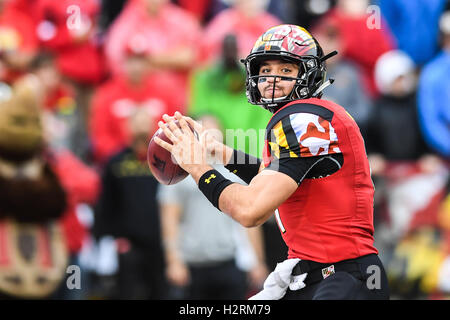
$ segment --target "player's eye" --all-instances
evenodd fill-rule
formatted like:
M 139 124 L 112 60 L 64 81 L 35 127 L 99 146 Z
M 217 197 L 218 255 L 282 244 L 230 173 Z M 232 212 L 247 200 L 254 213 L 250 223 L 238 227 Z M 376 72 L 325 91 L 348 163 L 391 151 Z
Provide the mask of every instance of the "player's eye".
M 270 68 L 261 68 L 260 73 L 266 73 L 264 74 L 270 73 Z

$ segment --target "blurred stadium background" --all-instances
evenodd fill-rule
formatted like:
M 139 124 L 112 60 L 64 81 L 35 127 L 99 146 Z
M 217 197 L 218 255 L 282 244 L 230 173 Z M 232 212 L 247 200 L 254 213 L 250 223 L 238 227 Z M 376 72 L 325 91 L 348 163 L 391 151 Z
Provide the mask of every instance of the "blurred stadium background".
M 9 192 L 9 165 L 18 168 L 25 162 L 4 152 L 20 145 L 4 118 L 11 108 L 10 97 L 37 104 L 44 146 L 31 156 L 51 165 L 68 198 L 64 213 L 53 220 L 33 218 L 26 223 L 40 226 L 55 220 L 61 233 L 57 238 L 45 228 L 41 237 L 15 224 L 14 210 L 0 204 L 0 296 L 6 298 L 98 299 L 184 299 L 188 297 L 183 289 L 190 277 L 172 265 L 169 250 L 175 247 L 190 267 L 191 281 L 195 274 L 196 262 L 211 262 L 187 252 L 162 229 L 161 198 L 170 204 L 172 199 L 158 193 L 159 187 L 148 171 L 145 148 L 162 114 L 178 111 L 197 117 L 209 116 L 220 129 L 262 130 L 270 116 L 264 110 L 248 104 L 245 95 L 245 72 L 238 60 L 247 55 L 259 35 L 268 28 L 284 22 L 306 27 L 327 52 L 338 50 L 340 54 L 328 62 L 328 75 L 336 80 L 323 96 L 344 106 L 359 125 L 365 140 L 375 186 L 375 242 L 390 279 L 392 299 L 450 299 L 450 0 L 40 0 L 0 0 L 0 102 L 0 149 L 0 202 L 8 202 L 7 196 L 23 198 L 24 205 L 29 203 L 26 188 Z M 275 223 L 270 220 L 261 227 L 257 240 L 234 225 L 235 235 L 226 239 L 234 244 L 218 244 L 217 248 L 229 247 L 231 251 L 223 250 L 223 260 L 237 261 L 240 282 L 245 297 L 261 287 L 264 274 L 287 254 Z M 25 281 L 28 276 L 43 272 L 55 285 L 50 287 Z M 31 79 L 36 90 L 23 96 L 20 86 L 22 79 Z M 187 236 L 198 247 L 216 248 L 199 234 L 197 239 Z M 257 148 L 241 145 L 248 152 L 258 155 L 262 141 L 256 140 Z M 23 260 L 12 258 L 12 251 L 31 256 Z M 180 189 L 177 199 L 189 196 L 190 189 Z M 24 209 L 39 212 L 42 201 Z M 68 265 L 79 267 L 80 273 L 69 272 Z M 202 230 L 215 227 L 212 222 L 202 224 Z M 266 269 L 254 270 L 257 263 L 263 263 Z M 221 261 L 222 256 L 215 254 L 211 261 Z M 46 239 L 49 244 L 47 249 L 40 244 Z M 239 144 L 237 136 L 230 144 Z

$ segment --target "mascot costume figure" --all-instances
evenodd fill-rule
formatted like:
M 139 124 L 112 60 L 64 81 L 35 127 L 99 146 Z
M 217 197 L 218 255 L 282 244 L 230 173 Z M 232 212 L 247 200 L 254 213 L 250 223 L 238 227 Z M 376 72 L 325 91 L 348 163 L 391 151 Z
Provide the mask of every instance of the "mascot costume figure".
M 46 155 L 41 115 L 39 90 L 37 80 L 32 78 L 24 78 L 11 87 L 3 87 L 0 96 L 0 298 L 21 299 L 41 299 L 50 298 L 64 282 L 68 261 L 68 249 L 60 221 L 67 207 L 66 194 Z

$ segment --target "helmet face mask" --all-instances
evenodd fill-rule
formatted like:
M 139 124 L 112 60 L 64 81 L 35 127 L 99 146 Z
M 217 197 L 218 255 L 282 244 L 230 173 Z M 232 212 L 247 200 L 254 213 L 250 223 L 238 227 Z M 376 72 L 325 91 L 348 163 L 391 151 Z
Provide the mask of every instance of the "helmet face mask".
M 326 74 L 326 69 L 325 64 L 321 58 L 323 58 L 323 52 L 316 40 L 303 28 L 293 25 L 282 25 L 270 29 L 261 36 L 257 41 L 249 56 L 244 60 L 242 60 L 246 67 L 247 77 L 246 88 L 247 98 L 250 103 L 261 106 L 269 111 L 274 112 L 287 103 L 299 99 L 304 99 L 321 96 L 321 92 L 316 91 L 325 82 Z M 263 98 L 258 88 L 258 84 L 262 78 L 274 77 L 281 78 L 281 81 L 288 80 L 286 77 L 274 75 L 259 75 L 259 69 L 262 63 L 268 60 L 278 60 L 289 63 L 293 63 L 299 67 L 299 71 L 297 77 L 288 79 L 296 81 L 292 90 L 287 96 L 277 99 L 273 93 L 271 99 Z

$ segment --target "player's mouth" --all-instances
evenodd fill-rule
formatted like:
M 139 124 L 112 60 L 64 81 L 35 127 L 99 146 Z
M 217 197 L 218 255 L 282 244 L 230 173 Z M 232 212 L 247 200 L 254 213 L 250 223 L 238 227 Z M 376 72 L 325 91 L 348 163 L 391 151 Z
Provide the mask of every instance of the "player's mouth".
M 281 88 L 277 88 L 269 87 L 264 90 L 264 96 L 272 98 L 274 96 L 275 98 L 281 95 L 283 95 L 283 90 Z
M 267 87 L 264 91 L 267 92 L 281 92 L 283 91 L 282 88 L 276 87 L 275 88 L 272 86 Z

